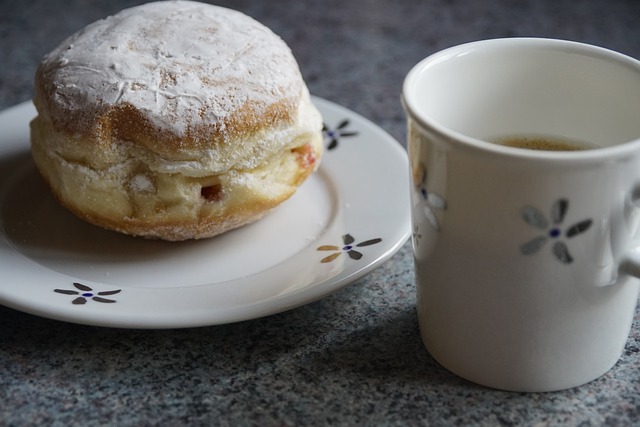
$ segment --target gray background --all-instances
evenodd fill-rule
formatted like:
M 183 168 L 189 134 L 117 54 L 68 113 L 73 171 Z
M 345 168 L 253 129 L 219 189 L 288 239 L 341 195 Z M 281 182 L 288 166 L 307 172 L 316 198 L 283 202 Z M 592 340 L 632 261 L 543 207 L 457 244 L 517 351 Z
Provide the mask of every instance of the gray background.
M 616 367 L 600 379 L 578 389 L 548 394 L 505 393 L 473 385 L 447 372 L 429 357 L 420 341 L 414 307 L 414 281 L 410 246 L 408 242 L 397 255 L 365 278 L 323 300 L 267 318 L 221 326 L 165 331 L 123 330 L 75 325 L 49 320 L 0 307 L 0 425 L 95 425 L 109 423 L 115 425 L 327 425 L 631 425 L 640 423 L 640 371 L 637 317 L 624 355 Z M 440 49 L 468 41 L 498 37 L 531 36 L 571 39 L 607 47 L 640 58 L 640 2 L 631 0 L 587 1 L 540 0 L 518 1 L 432 0 L 380 1 L 247 1 L 218 2 L 253 16 L 281 35 L 293 50 L 312 93 L 352 109 L 379 124 L 404 145 L 405 124 L 398 98 L 403 77 L 415 62 Z M 32 75 L 41 57 L 68 35 L 95 20 L 140 2 L 132 1 L 54 1 L 0 0 L 0 110 L 32 98 Z

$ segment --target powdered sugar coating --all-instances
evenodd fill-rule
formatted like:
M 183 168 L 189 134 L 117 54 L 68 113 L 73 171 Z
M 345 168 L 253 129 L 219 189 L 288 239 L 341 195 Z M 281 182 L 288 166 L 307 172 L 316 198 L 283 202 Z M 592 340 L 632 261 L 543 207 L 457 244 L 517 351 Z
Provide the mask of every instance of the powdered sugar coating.
M 286 44 L 268 28 L 242 13 L 221 7 L 188 1 L 164 1 L 135 7 L 94 23 L 65 40 L 43 60 L 39 72 L 48 86 L 42 89 L 48 93 L 49 110 L 54 126 L 85 133 L 88 126 L 95 126 L 95 116 L 112 106 L 130 104 L 138 108 L 152 125 L 177 137 L 198 135 L 202 128 L 224 128 L 227 118 L 248 105 L 258 114 L 274 102 L 286 99 L 299 100 L 303 84 L 296 62 Z

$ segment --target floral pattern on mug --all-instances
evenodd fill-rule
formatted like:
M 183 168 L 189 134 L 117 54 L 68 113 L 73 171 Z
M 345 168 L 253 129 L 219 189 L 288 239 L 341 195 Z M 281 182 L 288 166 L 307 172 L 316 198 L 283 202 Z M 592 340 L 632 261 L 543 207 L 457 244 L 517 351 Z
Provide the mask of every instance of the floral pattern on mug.
M 412 234 L 412 238 L 416 246 L 419 246 L 421 241 L 423 237 L 422 233 L 420 231 L 418 226 L 416 225 L 413 230 Z
M 424 212 L 427 219 L 431 225 L 436 231 L 440 231 L 440 226 L 435 210 L 446 210 L 446 202 L 444 198 L 433 192 L 427 191 L 427 169 L 421 163 L 415 172 L 414 170 L 414 181 L 416 190 L 425 202 L 424 207 Z
M 570 264 L 574 260 L 563 237 L 569 239 L 583 233 L 589 229 L 592 223 L 592 219 L 585 219 L 563 229 L 562 225 L 569 207 L 569 201 L 566 199 L 559 199 L 552 205 L 551 212 L 551 222 L 546 218 L 544 214 L 534 207 L 526 206 L 522 209 L 522 217 L 526 223 L 535 227 L 545 233 L 523 244 L 520 248 L 521 252 L 526 255 L 532 254 L 538 252 L 549 240 L 553 241 L 552 252 L 559 261 L 565 264 Z

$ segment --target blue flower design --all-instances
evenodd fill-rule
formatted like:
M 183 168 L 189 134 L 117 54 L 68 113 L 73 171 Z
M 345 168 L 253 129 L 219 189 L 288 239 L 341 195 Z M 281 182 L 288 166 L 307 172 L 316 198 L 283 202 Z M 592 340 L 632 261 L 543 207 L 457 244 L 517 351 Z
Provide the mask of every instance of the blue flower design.
M 83 305 L 89 300 L 91 300 L 102 303 L 115 303 L 115 300 L 104 298 L 104 296 L 110 296 L 121 292 L 121 290 L 116 290 L 96 292 L 90 287 L 77 282 L 73 284 L 76 290 L 58 289 L 54 289 L 54 292 L 66 295 L 79 295 L 71 303 L 75 305 Z
M 559 261 L 565 264 L 570 264 L 574 260 L 569 251 L 568 247 L 563 238 L 569 239 L 583 233 L 589 229 L 592 223 L 592 219 L 586 219 L 578 222 L 570 226 L 563 230 L 562 225 L 570 204 L 567 199 L 559 199 L 552 205 L 550 222 L 537 208 L 526 206 L 522 209 L 522 217 L 527 224 L 531 225 L 545 233 L 525 243 L 520 247 L 521 253 L 528 255 L 538 252 L 548 241 L 553 241 L 552 252 Z
M 422 233 L 420 231 L 418 226 L 416 225 L 413 230 L 412 234 L 412 238 L 415 243 L 416 246 L 419 246 L 421 241 L 423 237 Z
M 342 137 L 348 137 L 355 136 L 359 133 L 356 131 L 350 131 L 346 130 L 350 123 L 349 119 L 345 119 L 339 123 L 335 129 L 333 129 L 324 124 L 322 130 L 325 137 L 325 141 L 329 142 L 326 149 L 331 150 L 335 149 L 338 145 Z
M 336 259 L 342 252 L 346 252 L 349 257 L 354 260 L 360 260 L 363 256 L 363 254 L 355 249 L 372 245 L 381 242 L 382 238 L 377 238 L 368 240 L 355 244 L 355 239 L 349 234 L 342 235 L 343 244 L 342 246 L 330 245 L 322 245 L 317 248 L 318 251 L 333 251 L 334 253 L 323 258 L 320 262 L 323 263 L 327 263 Z
M 424 212 L 426 217 L 433 228 L 438 231 L 440 230 L 440 225 L 434 210 L 446 210 L 446 202 L 444 198 L 437 194 L 427 190 L 427 171 L 425 167 L 421 166 L 418 173 L 419 179 L 415 179 L 415 186 L 417 191 L 425 202 L 424 207 Z

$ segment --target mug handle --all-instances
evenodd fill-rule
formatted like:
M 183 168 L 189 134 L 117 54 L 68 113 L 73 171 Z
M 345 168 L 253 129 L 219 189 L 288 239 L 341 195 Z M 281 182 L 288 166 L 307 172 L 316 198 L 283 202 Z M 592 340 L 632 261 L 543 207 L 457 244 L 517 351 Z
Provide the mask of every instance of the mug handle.
M 633 277 L 640 278 L 640 244 L 635 240 L 636 246 L 631 248 L 622 259 L 618 269 L 619 273 L 626 274 Z M 629 213 L 629 217 L 633 218 L 629 225 L 631 230 L 636 230 L 640 229 L 640 185 L 636 184 L 629 193 L 624 204 L 624 210 Z
M 619 272 L 638 278 L 640 278 L 640 247 L 636 247 L 628 252 L 621 262 L 619 266 Z

